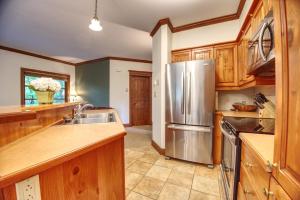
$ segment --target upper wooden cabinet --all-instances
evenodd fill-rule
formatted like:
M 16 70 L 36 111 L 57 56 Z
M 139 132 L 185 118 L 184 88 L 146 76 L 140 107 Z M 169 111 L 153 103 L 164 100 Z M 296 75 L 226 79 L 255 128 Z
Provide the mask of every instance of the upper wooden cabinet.
M 275 139 L 275 155 L 274 162 L 277 164 L 273 173 L 273 175 L 279 183 L 292 199 L 300 199 L 300 158 L 299 154 L 300 138 L 300 83 L 299 79 L 300 75 L 300 58 L 299 54 L 300 34 L 300 23 L 299 19 L 300 15 L 300 0 L 281 0 L 279 1 L 273 1 L 274 16 L 275 22 L 274 27 L 275 27 L 276 77 L 276 116 Z
M 187 61 L 192 60 L 192 51 L 190 50 L 180 50 L 182 51 L 178 51 L 172 52 L 172 63 L 179 62 Z
M 213 59 L 213 48 L 209 47 L 210 48 L 200 48 L 192 49 L 192 60 L 198 60 Z
M 237 75 L 238 75 L 237 62 L 237 48 L 236 44 L 225 44 L 227 45 L 222 45 L 214 47 L 215 68 L 216 70 L 216 87 L 229 86 L 238 86 Z

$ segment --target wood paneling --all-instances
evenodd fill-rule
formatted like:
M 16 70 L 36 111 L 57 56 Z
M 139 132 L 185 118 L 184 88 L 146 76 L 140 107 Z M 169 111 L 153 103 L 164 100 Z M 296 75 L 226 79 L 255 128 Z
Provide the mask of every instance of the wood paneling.
M 139 125 L 148 125 L 152 124 L 152 115 L 151 117 L 152 109 L 152 104 L 151 100 L 152 92 L 151 87 L 152 89 L 152 82 L 151 78 L 152 74 L 151 72 L 133 71 L 129 71 L 129 95 L 130 103 L 129 101 L 130 107 L 130 123 L 132 126 Z
M 187 61 L 193 60 L 192 59 L 192 51 L 190 50 L 184 50 L 182 51 L 177 51 L 172 53 L 172 63 Z
M 291 200 L 291 199 L 283 189 L 277 182 L 273 177 L 272 177 L 270 181 L 270 187 L 269 191 L 268 191 L 270 195 L 269 196 L 269 200 Z
M 215 165 L 221 164 L 222 150 L 222 133 L 220 127 L 220 122 L 222 119 L 222 113 L 216 112 L 215 117 L 214 124 L 215 122 L 214 128 L 214 132 L 213 149 L 213 161 Z
M 41 194 L 42 200 L 87 200 L 116 200 L 125 199 L 125 180 L 124 157 L 124 140 L 123 137 L 103 146 L 80 156 L 39 173 Z M 2 189 L 4 200 L 16 200 L 15 184 L 12 184 Z
M 124 151 L 124 138 L 113 142 L 112 143 L 101 148 L 97 151 L 98 165 L 98 172 L 99 198 L 101 200 L 118 200 L 125 199 L 125 182 Z
M 294 0 L 280 0 L 276 1 L 273 1 L 275 21 L 275 26 L 276 78 L 276 116 L 275 139 L 275 155 L 274 162 L 279 166 L 274 169 L 273 174 L 275 178 L 292 199 L 300 199 L 300 158 L 297 153 L 300 145 L 300 123 L 298 123 L 300 119 L 300 106 L 299 102 L 300 98 L 300 84 L 299 80 L 300 72 L 300 58 L 299 53 L 300 33 L 299 29 L 300 25 L 299 16 L 300 18 L 300 1 Z
M 193 49 L 192 52 L 192 60 L 200 60 L 213 59 L 213 48 L 196 48 L 198 49 Z
M 0 147 L 10 143 L 16 140 L 32 133 L 36 131 L 51 125 L 57 123 L 63 119 L 63 116 L 68 115 L 72 115 L 74 106 L 65 106 L 67 107 L 57 108 L 46 110 L 37 111 L 36 114 L 36 119 L 29 120 L 25 119 L 21 121 L 5 123 L 4 124 L 0 124 Z
M 217 87 L 226 86 L 238 86 L 237 75 L 238 75 L 237 64 L 237 51 L 236 44 L 229 44 L 227 45 L 223 45 L 215 47 L 214 48 L 215 65 L 216 71 L 216 85 Z

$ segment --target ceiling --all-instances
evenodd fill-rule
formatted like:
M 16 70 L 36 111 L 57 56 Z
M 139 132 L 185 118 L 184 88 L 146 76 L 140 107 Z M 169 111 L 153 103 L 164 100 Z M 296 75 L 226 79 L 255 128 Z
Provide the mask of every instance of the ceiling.
M 165 18 L 169 17 L 175 27 L 189 23 L 235 13 L 237 11 L 240 0 L 133 0 L 98 0 L 98 9 L 99 17 L 102 23 L 103 31 L 99 32 L 94 32 L 88 29 L 89 22 L 94 13 L 94 0 L 0 0 L 0 44 L 2 45 L 24 50 L 56 58 L 74 63 L 108 56 L 125 57 L 140 59 L 151 59 L 152 40 L 149 34 L 159 19 Z

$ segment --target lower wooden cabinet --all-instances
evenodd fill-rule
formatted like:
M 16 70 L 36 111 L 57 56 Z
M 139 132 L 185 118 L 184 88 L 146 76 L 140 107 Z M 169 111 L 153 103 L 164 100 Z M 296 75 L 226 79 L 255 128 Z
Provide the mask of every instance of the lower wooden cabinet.
M 220 127 L 220 121 L 221 121 L 223 116 L 221 112 L 216 112 L 215 115 L 214 125 L 214 129 L 213 152 L 213 162 L 216 166 L 217 165 L 221 164 L 222 148 L 222 133 Z
M 245 194 L 244 193 L 244 189 L 243 189 L 241 184 L 239 181 L 238 186 L 238 190 L 237 199 L 240 200 L 246 200 Z
M 271 177 L 270 184 L 270 189 L 267 191 L 266 191 L 269 195 L 269 200 L 291 200 L 291 199 L 283 189 L 273 177 Z

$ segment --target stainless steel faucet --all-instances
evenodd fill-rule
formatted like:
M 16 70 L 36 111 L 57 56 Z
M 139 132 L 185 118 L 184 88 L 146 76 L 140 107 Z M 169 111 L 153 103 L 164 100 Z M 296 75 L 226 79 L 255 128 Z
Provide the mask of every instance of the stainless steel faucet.
M 74 119 L 78 119 L 81 118 L 81 115 L 83 111 L 87 108 L 94 108 L 94 105 L 90 104 L 83 104 L 85 105 L 80 106 L 82 105 L 78 105 L 76 111 L 75 109 Z

